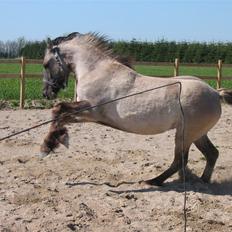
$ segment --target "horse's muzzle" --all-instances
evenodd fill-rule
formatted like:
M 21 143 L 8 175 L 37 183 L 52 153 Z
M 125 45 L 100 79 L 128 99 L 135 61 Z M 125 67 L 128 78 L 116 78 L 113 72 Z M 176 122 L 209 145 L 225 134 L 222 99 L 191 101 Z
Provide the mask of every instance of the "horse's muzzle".
M 49 100 L 55 99 L 57 95 L 57 94 L 52 91 L 49 92 L 45 90 L 44 92 L 43 90 L 43 97 Z

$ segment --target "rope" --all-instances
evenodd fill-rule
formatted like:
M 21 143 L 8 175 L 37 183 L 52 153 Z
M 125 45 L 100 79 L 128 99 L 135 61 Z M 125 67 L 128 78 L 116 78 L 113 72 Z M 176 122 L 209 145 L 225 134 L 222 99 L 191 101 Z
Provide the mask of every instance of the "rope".
M 184 232 L 186 232 L 187 228 L 187 206 L 186 208 L 187 201 L 186 184 L 186 177 L 185 160 L 185 154 L 184 150 L 185 140 L 185 118 L 184 111 L 182 106 L 180 97 L 182 90 L 182 85 L 180 82 L 180 88 L 179 99 L 178 99 L 180 107 L 182 120 L 182 136 L 181 140 L 182 144 L 181 143 L 181 148 L 182 156 L 181 154 L 182 160 L 182 169 L 183 179 L 184 197 L 183 213 L 184 217 Z
M 183 181 L 184 203 L 183 207 L 184 221 L 184 232 L 186 232 L 187 224 L 187 214 L 186 205 L 187 201 L 186 184 L 185 172 L 184 151 L 184 147 L 185 139 L 184 141 L 185 129 L 185 117 L 181 102 L 182 85 L 180 81 L 164 85 L 157 87 L 138 92 L 121 97 L 108 101 L 98 104 L 93 106 L 85 107 L 72 113 L 65 113 L 62 115 L 54 119 L 48 120 L 44 122 L 20 131 L 16 132 L 4 137 L 0 138 L 0 142 L 7 139 L 20 134 L 24 133 L 33 129 L 37 128 L 55 121 L 67 116 L 75 115 L 85 111 L 90 110 L 110 104 L 133 96 L 139 95 L 159 89 L 170 86 L 178 84 L 180 88 L 179 89 L 178 102 L 179 102 L 182 120 L 182 163 Z M 113 187 L 117 187 L 122 184 L 124 184 L 124 182 L 116 185 L 114 185 L 107 183 L 108 186 Z

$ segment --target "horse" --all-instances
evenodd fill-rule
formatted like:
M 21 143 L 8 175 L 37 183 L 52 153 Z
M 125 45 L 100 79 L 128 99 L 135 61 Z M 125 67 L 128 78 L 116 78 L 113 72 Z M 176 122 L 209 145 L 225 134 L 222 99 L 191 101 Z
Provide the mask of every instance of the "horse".
M 69 138 L 68 131 L 65 125 L 71 123 L 92 122 L 112 127 L 126 132 L 147 135 L 159 134 L 172 129 L 176 129 L 175 138 L 174 159 L 168 169 L 158 176 L 145 181 L 150 185 L 162 185 L 164 181 L 175 173 L 186 167 L 191 144 L 195 144 L 206 159 L 206 164 L 201 178 L 205 183 L 209 182 L 219 153 L 217 149 L 210 140 L 207 133 L 218 121 L 221 116 L 221 100 L 232 105 L 232 90 L 215 90 L 206 83 L 194 76 L 181 76 L 166 78 L 144 76 L 132 69 L 128 62 L 123 62 L 112 51 L 108 45 L 108 40 L 103 36 L 96 33 L 82 34 L 76 32 L 52 40 L 48 40 L 43 62 L 44 70 L 44 82 L 43 93 L 44 97 L 51 99 L 55 98 L 60 89 L 67 86 L 69 74 L 74 73 L 76 78 L 77 86 L 77 102 L 62 102 L 54 106 L 52 110 L 52 122 L 48 133 L 40 147 L 42 158 L 62 144 L 67 147 L 69 146 Z M 158 89 L 140 95 L 132 96 L 135 93 L 145 91 L 150 88 Z M 113 101 L 127 95 L 131 96 L 119 101 Z M 110 101 L 112 104 L 103 104 Z M 90 107 L 100 105 L 102 107 Z

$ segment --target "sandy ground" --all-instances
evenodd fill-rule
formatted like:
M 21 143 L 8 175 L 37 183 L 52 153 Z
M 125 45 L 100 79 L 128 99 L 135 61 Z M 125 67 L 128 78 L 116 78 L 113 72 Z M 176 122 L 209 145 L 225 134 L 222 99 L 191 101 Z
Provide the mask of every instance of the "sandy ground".
M 70 128 L 70 149 L 61 147 L 54 153 L 43 159 L 34 156 L 39 152 L 39 146 L 48 130 L 48 125 L 0 143 L 0 231 L 8 232 L 41 231 L 76 231 L 113 232 L 117 231 L 128 232 L 183 231 L 184 222 L 183 217 L 183 186 L 176 175 L 171 178 L 161 187 L 152 187 L 139 184 L 138 181 L 154 177 L 166 169 L 173 159 L 174 137 L 174 131 L 170 131 L 160 135 L 150 136 L 142 136 L 126 133 L 95 124 L 75 124 Z M 221 152 L 212 178 L 213 184 L 204 184 L 197 177 L 201 174 L 205 164 L 203 157 L 196 148 L 192 145 L 188 165 L 193 174 L 187 184 L 187 231 L 232 231 L 232 153 L 232 107 L 223 106 L 223 115 L 218 124 L 210 131 L 209 136 Z M 50 118 L 50 110 L 38 110 L 8 111 L 0 111 L 0 137 L 8 134 L 39 123 Z M 115 184 L 122 181 L 131 182 L 115 188 L 108 186 L 104 182 Z

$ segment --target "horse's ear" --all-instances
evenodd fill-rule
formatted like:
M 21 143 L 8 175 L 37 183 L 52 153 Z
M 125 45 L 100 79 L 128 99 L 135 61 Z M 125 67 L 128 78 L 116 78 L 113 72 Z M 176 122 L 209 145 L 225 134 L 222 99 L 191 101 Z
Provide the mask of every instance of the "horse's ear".
M 49 38 L 47 38 L 47 48 L 50 49 L 53 47 L 53 44 L 51 39 Z

